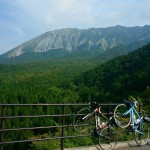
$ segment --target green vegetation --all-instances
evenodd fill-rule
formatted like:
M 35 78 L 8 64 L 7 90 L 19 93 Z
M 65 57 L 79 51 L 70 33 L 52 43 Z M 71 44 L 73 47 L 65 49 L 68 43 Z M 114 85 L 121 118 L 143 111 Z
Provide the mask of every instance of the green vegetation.
M 63 101 L 62 97 L 65 97 L 64 94 L 67 95 L 71 94 L 72 91 L 67 91 L 66 86 L 70 86 L 72 89 L 75 88 L 73 84 L 72 86 L 72 81 L 74 77 L 96 66 L 96 61 L 92 61 L 91 59 L 84 60 L 80 59 L 66 60 L 62 59 L 64 60 L 56 60 L 39 63 L 26 64 L 18 65 L 0 65 L 0 91 L 1 103 L 30 103 L 55 102 L 56 99 L 61 99 L 60 102 Z M 71 99 L 73 98 L 72 96 Z M 43 100 L 45 99 L 46 101 Z
M 129 96 L 130 95 L 140 96 L 142 91 L 147 90 L 145 89 L 149 87 L 150 83 L 150 44 L 146 46 L 133 52 L 132 52 L 125 56 L 121 56 L 109 61 L 106 63 L 86 72 L 82 75 L 76 79 L 76 86 L 78 87 L 78 91 L 83 91 L 80 96 L 82 100 L 83 99 L 91 98 L 93 99 L 102 100 L 102 102 L 108 102 L 106 101 L 117 102 L 121 102 L 124 98 Z M 85 98 L 84 97 L 84 95 L 89 96 Z
M 35 63 L 15 65 L 0 65 L 0 102 L 3 103 L 63 103 L 61 102 L 69 103 L 88 102 L 89 99 L 98 100 L 102 103 L 113 102 L 121 102 L 130 95 L 138 98 L 144 103 L 149 103 L 150 101 L 150 44 L 124 56 L 121 56 L 100 65 L 100 61 L 95 60 L 88 58 L 84 58 L 60 59 Z M 10 120 L 6 121 L 6 128 L 11 128 L 35 126 L 47 126 L 62 122 L 58 117 L 51 120 L 44 118 L 29 119 L 27 118 L 19 124 L 20 119 Z M 39 131 L 27 131 L 26 133 L 12 132 L 5 135 L 6 140 L 12 140 L 29 138 L 29 139 L 41 137 L 46 137 L 50 135 L 55 135 L 60 134 L 59 130 L 55 131 L 41 130 Z M 19 107 L 15 109 L 7 109 L 7 115 L 13 115 L 44 114 L 54 114 L 61 111 L 58 106 L 53 109 L 37 107 L 33 107 L 21 109 Z M 8 150 L 17 149 L 45 150 L 50 149 L 50 142 L 45 141 L 41 142 L 36 142 L 24 144 L 18 144 L 17 148 L 12 146 L 7 146 L 4 148 Z M 71 140 L 73 141 L 66 140 L 66 147 L 78 146 L 82 144 L 84 139 L 84 143 L 89 144 L 93 142 L 92 140 L 86 137 L 81 140 Z M 72 109 L 70 108 L 66 111 L 71 113 Z M 145 110 L 149 110 L 148 106 L 146 105 Z M 55 146 L 58 146 L 57 141 L 55 141 Z M 66 132 L 72 132 L 70 129 Z M 71 121 L 72 119 L 66 121 Z

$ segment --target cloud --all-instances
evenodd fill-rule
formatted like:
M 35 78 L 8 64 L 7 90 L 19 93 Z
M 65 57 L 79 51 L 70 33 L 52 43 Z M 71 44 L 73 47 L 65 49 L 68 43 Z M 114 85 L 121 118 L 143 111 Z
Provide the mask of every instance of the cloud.
M 55 26 L 53 25 L 60 27 L 62 23 L 62 29 L 65 24 L 75 25 L 73 24 L 79 24 L 81 21 L 81 25 L 82 27 L 82 23 L 86 23 L 90 21 L 90 19 L 92 23 L 93 19 L 92 14 L 93 11 L 91 7 L 92 0 L 54 0 L 31 0 L 33 1 L 28 0 L 24 1 L 20 0 L 14 0 L 7 4 L 11 7 L 11 8 L 7 14 L 8 14 L 20 23 L 29 23 L 31 26 L 41 25 L 47 29 L 48 26 L 51 27 L 50 25 Z M 30 22 L 31 20 L 32 24 L 30 24 Z M 5 1 L 9 2 L 7 0 Z M 11 15 L 12 13 L 13 15 L 13 16 Z
M 17 23 L 23 26 L 28 28 L 30 26 L 36 29 L 36 27 L 42 27 L 41 32 L 45 30 L 57 28 L 61 28 L 69 26 L 85 27 L 96 26 L 110 26 L 116 23 L 116 21 L 121 23 L 125 23 L 132 26 L 132 25 L 136 24 L 136 20 L 141 20 L 141 24 L 143 24 L 146 18 L 143 18 L 143 16 L 150 16 L 149 9 L 150 11 L 150 2 L 147 0 L 141 0 L 143 1 L 137 0 L 104 0 L 106 1 L 100 0 L 45 0 L 28 0 L 24 1 L 20 0 L 14 0 L 8 3 L 9 9 L 7 15 L 17 21 Z M 129 17 L 131 18 L 129 22 Z M 8 2 L 8 0 L 5 1 Z
M 1 45 L 0 50 L 0 54 L 6 51 L 11 49 L 9 45 L 13 48 L 34 37 L 45 32 L 57 29 L 71 27 L 81 28 L 101 27 L 105 27 L 112 26 L 120 24 L 126 26 L 138 26 L 136 25 L 142 26 L 146 24 L 150 24 L 150 0 L 90 0 L 12 0 L 14 1 L 6 0 L 0 0 L 0 24 L 1 28 L 0 29 L 0 43 Z M 10 37 L 14 37 L 15 41 L 13 40 L 12 44 L 10 44 Z

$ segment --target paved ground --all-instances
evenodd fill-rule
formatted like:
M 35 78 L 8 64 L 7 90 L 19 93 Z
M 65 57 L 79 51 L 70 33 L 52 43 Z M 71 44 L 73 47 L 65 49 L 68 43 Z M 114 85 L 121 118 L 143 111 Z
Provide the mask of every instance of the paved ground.
M 150 150 L 150 144 L 144 145 L 146 146 L 140 146 L 142 147 L 137 146 L 137 144 L 133 141 L 132 141 L 128 143 L 126 142 L 120 142 L 116 145 L 115 150 Z M 101 150 L 99 146 L 97 145 L 92 145 L 94 146 L 79 147 L 75 148 L 70 148 L 64 150 Z
M 145 145 L 147 146 L 137 147 L 133 147 L 123 148 L 119 148 L 115 150 L 150 150 L 150 145 Z

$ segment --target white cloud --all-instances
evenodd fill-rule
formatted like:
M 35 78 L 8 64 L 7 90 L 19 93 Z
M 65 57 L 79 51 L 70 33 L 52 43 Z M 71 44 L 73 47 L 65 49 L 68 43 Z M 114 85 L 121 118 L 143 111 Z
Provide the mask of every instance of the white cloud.
M 99 27 L 104 27 L 113 26 L 118 24 L 122 25 L 129 26 L 141 25 L 150 24 L 150 0 L 12 0 L 14 1 L 6 0 L 0 0 L 0 14 L 1 12 L 0 21 L 0 41 L 4 36 L 6 42 L 0 42 L 1 43 L 8 43 L 4 46 L 1 45 L 1 47 L 6 47 L 9 45 L 8 39 L 11 40 L 9 37 L 15 37 L 17 42 L 13 41 L 14 43 L 14 47 L 18 45 L 18 42 L 22 43 L 22 42 L 30 39 L 38 35 L 48 31 L 61 28 L 72 27 L 82 28 Z M 9 46 L 5 49 L 0 48 L 1 54 L 3 50 L 8 50 Z

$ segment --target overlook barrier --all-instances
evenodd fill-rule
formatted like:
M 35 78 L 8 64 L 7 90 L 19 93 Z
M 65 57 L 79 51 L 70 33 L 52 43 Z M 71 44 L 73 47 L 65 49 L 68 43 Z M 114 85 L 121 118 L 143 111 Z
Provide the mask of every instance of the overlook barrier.
M 60 149 L 63 150 L 64 150 L 64 143 L 65 139 L 70 138 L 74 138 L 83 137 L 92 136 L 91 134 L 87 134 L 81 133 L 77 135 L 66 135 L 64 134 L 64 130 L 69 127 L 73 128 L 73 118 L 77 112 L 73 111 L 72 112 L 71 114 L 66 113 L 68 108 L 74 106 L 76 109 L 76 111 L 78 107 L 88 107 L 88 104 L 68 104 L 63 103 L 59 104 L 0 104 L 1 115 L 0 118 L 1 123 L 0 136 L 0 150 L 3 150 L 4 145 L 11 144 L 21 143 L 37 141 L 54 140 L 60 140 Z M 55 136 L 44 138 L 38 138 L 30 139 L 18 140 L 8 141 L 4 140 L 7 139 L 4 137 L 6 133 L 10 131 L 16 133 L 14 132 L 20 131 L 20 132 L 28 130 L 32 130 L 53 129 L 57 129 L 58 127 L 61 131 L 61 135 L 59 136 Z M 36 118 L 47 118 L 51 119 L 57 117 L 61 117 L 61 123 L 59 126 L 58 124 L 51 126 L 45 126 L 27 127 L 20 127 L 6 128 L 6 126 L 5 125 L 7 120 L 31 118 L 31 119 Z M 10 109 L 14 110 L 16 107 L 20 107 L 20 109 L 23 109 L 23 107 L 51 107 L 49 108 L 55 107 L 59 107 L 60 111 L 60 115 L 59 113 L 58 115 L 56 111 L 55 114 L 48 114 L 42 115 L 44 114 L 32 115 L 16 115 L 18 116 L 11 115 L 7 115 L 7 110 Z M 108 104 L 100 104 L 103 108 L 104 106 L 107 113 L 104 113 L 108 115 L 108 119 L 112 113 L 111 112 L 114 107 L 119 104 L 115 103 L 115 104 L 110 103 Z M 67 117 L 72 117 L 72 122 L 66 122 Z M 141 110 L 141 105 L 139 105 L 139 113 Z M 20 123 L 21 125 L 21 121 L 20 119 Z

